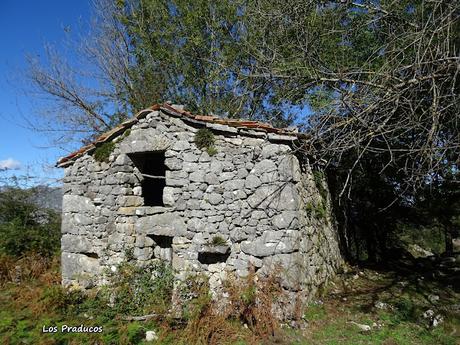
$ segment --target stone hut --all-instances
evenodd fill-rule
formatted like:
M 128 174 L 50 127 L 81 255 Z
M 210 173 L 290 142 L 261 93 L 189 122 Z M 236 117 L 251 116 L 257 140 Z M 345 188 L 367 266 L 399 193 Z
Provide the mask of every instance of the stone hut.
M 251 266 L 258 275 L 269 275 L 276 270 L 281 273 L 283 289 L 293 298 L 300 295 L 303 302 L 311 299 L 319 287 L 332 277 L 342 264 L 334 222 L 330 209 L 329 193 L 321 174 L 314 174 L 308 160 L 299 158 L 295 153 L 299 135 L 293 131 L 274 128 L 261 122 L 224 119 L 212 116 L 192 115 L 181 107 L 161 104 L 142 111 L 134 117 L 100 137 L 95 142 L 60 160 L 58 166 L 65 167 L 62 228 L 62 280 L 64 285 L 75 284 L 88 288 L 104 283 L 104 269 L 116 270 L 116 266 L 129 256 L 140 264 L 159 259 L 170 262 L 179 280 L 197 271 L 208 275 L 211 288 L 216 290 L 229 274 L 245 278 Z M 196 137 L 200 131 L 215 141 L 207 147 L 197 145 Z M 107 150 L 105 161 L 96 160 L 98 149 Z

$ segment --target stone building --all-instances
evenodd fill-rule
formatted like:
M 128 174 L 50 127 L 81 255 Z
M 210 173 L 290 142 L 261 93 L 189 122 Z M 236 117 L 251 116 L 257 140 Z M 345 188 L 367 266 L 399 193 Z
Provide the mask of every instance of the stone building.
M 208 274 L 211 288 L 217 288 L 229 274 L 245 278 L 251 266 L 258 275 L 270 275 L 275 269 L 281 274 L 283 287 L 288 294 L 300 294 L 303 300 L 308 300 L 337 270 L 342 264 L 327 188 L 320 174 L 314 175 L 307 159 L 300 159 L 294 152 L 299 134 L 253 121 L 226 120 L 211 116 L 192 115 L 181 107 L 162 104 L 142 111 L 134 117 L 99 138 L 95 142 L 60 160 L 57 166 L 65 168 L 62 231 L 62 279 L 64 285 L 78 284 L 87 288 L 104 283 L 104 269 L 116 270 L 116 265 L 123 261 L 129 250 L 137 262 L 144 263 L 157 259 L 170 262 L 179 280 L 196 271 Z M 215 141 L 206 147 L 196 144 L 199 131 Z M 98 147 L 106 151 L 106 161 L 96 161 Z

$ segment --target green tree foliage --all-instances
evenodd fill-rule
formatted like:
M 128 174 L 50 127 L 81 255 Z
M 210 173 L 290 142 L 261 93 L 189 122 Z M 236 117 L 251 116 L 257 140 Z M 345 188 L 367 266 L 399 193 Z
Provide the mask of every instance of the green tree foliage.
M 216 1 L 152 0 L 145 1 L 125 0 L 117 2 L 118 8 L 117 17 L 125 27 L 136 63 L 131 70 L 131 76 L 134 83 L 138 83 L 141 88 L 149 87 L 150 81 L 161 80 L 162 86 L 160 97 L 184 104 L 192 111 L 237 117 L 261 118 L 266 119 L 267 115 L 274 116 L 273 121 L 283 121 L 283 113 L 267 107 L 267 103 L 271 98 L 271 86 L 261 78 L 247 77 L 253 68 L 254 58 L 242 48 L 243 40 L 248 34 L 246 3 L 242 1 Z M 137 104 L 132 104 L 137 109 L 150 104 Z
M 246 4 L 243 0 L 229 1 L 140 0 L 96 0 L 93 7 L 94 18 L 91 30 L 80 42 L 71 41 L 69 45 L 83 64 L 76 66 L 74 61 L 67 61 L 55 48 L 47 47 L 45 61 L 31 57 L 27 77 L 34 96 L 41 95 L 46 101 L 38 108 L 39 120 L 31 119 L 38 129 L 52 133 L 66 132 L 65 140 L 73 142 L 78 139 L 86 142 L 135 113 L 158 102 L 172 101 L 177 104 L 184 104 L 189 111 L 226 117 L 258 119 L 269 121 L 278 126 L 288 123 L 289 119 L 281 108 L 283 101 L 272 92 L 273 86 L 262 77 L 251 75 L 254 69 L 255 59 L 243 46 L 248 33 Z M 58 140 L 62 142 L 64 138 L 59 136 Z
M 48 257 L 52 256 L 59 251 L 60 243 L 60 218 L 58 214 L 52 210 L 47 210 L 39 208 L 33 201 L 35 189 L 22 189 L 18 187 L 3 187 L 0 191 L 0 253 L 16 257 L 32 252 Z

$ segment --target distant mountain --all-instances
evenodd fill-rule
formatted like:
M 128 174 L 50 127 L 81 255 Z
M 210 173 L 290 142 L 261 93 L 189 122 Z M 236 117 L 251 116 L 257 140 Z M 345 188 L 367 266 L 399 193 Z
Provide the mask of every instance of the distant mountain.
M 33 201 L 38 207 L 52 209 L 60 212 L 62 208 L 62 187 L 37 186 L 33 188 Z

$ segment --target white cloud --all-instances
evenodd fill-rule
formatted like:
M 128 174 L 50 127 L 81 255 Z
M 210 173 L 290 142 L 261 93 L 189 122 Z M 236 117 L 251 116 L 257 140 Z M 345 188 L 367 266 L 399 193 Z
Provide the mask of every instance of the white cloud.
M 11 158 L 9 158 L 5 160 L 0 160 L 0 170 L 16 170 L 20 168 L 21 164 L 20 162 Z

